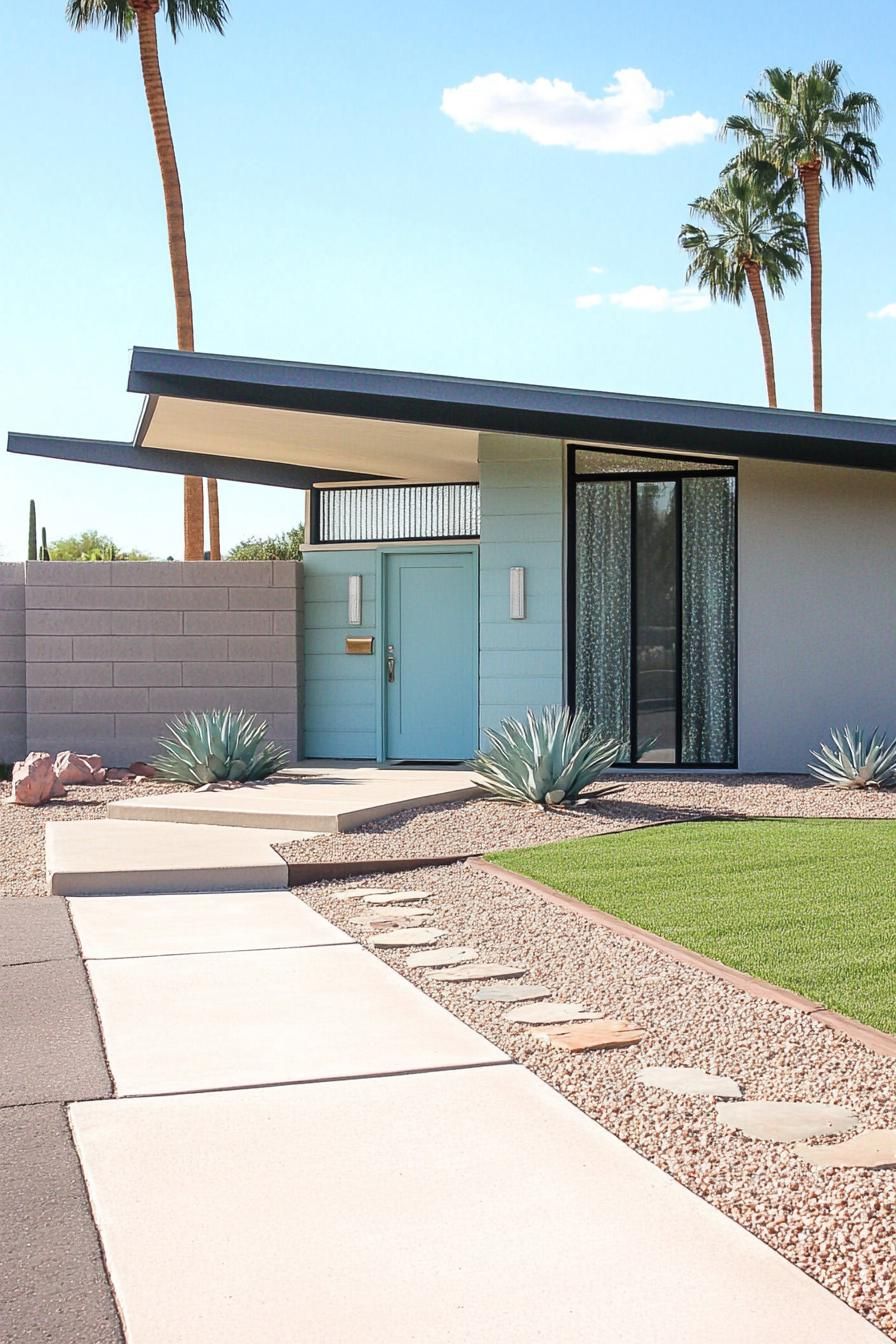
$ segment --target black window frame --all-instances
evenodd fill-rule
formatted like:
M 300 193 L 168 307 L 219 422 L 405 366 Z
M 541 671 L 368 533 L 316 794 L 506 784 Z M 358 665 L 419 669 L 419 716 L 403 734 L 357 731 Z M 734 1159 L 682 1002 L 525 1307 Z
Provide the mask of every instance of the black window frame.
M 575 709 L 577 630 L 577 485 L 584 482 L 629 482 L 631 597 L 629 668 L 629 745 L 631 760 L 615 767 L 620 770 L 662 772 L 737 771 L 739 759 L 739 485 L 737 461 L 726 458 L 714 459 L 699 455 L 688 456 L 658 448 L 653 454 L 630 446 L 570 442 L 567 446 L 566 636 L 567 641 L 566 691 L 568 704 Z M 686 763 L 682 761 L 682 671 L 683 561 L 682 480 L 689 478 L 704 478 L 708 476 L 733 477 L 735 492 L 733 560 L 734 564 L 734 635 L 733 713 L 735 750 L 733 762 Z M 675 679 L 676 687 L 676 723 L 675 762 L 640 762 L 634 759 L 637 745 L 637 484 L 649 481 L 673 481 L 676 486 L 677 552 L 677 626 Z M 682 463 L 682 471 L 663 471 L 576 472 L 576 455 L 578 451 L 607 453 L 625 457 L 659 458 Z M 696 461 L 705 463 L 715 470 L 687 468 L 687 463 Z

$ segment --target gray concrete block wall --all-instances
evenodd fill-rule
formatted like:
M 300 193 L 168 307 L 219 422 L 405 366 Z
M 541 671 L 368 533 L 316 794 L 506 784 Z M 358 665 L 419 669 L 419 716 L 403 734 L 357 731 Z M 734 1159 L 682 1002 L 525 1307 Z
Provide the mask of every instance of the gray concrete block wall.
M 26 740 L 26 703 L 24 565 L 20 563 L 0 563 L 0 763 L 9 764 L 24 755 Z
M 16 756 L 25 750 L 75 750 L 100 752 L 108 763 L 122 765 L 152 755 L 168 721 L 182 713 L 229 706 L 258 714 L 267 720 L 272 736 L 295 759 L 300 756 L 303 565 L 290 561 L 217 562 L 29 562 L 24 566 L 0 566 L 0 571 L 18 571 L 18 590 L 13 576 L 0 579 L 0 614 L 6 589 L 20 592 L 19 607 L 7 599 L 21 626 L 20 644 L 4 644 L 0 633 L 0 661 L 9 653 L 9 678 L 19 677 L 7 731 Z M 0 748 L 3 741 L 3 684 L 0 680 Z

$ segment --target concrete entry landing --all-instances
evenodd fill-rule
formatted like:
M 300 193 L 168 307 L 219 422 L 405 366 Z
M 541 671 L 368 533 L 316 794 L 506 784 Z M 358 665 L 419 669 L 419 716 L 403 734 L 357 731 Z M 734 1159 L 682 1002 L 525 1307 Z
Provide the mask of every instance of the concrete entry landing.
M 378 767 L 370 764 L 336 763 L 332 765 L 302 764 L 269 780 L 231 789 L 151 795 L 110 804 L 106 810 L 110 819 L 179 822 L 227 827 L 255 827 L 293 831 L 336 833 L 349 830 L 408 808 L 465 799 L 474 796 L 478 791 L 468 770 L 455 767 Z

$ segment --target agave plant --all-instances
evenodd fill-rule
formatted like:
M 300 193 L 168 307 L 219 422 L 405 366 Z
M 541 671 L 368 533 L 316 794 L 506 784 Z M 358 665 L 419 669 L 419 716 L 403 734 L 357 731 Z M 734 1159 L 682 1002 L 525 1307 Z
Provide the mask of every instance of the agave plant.
M 896 737 L 888 742 L 884 734 L 876 728 L 868 741 L 864 731 L 857 726 L 853 730 L 846 726 L 842 731 L 832 730 L 833 749 L 823 742 L 819 751 L 810 753 L 815 759 L 808 764 L 809 772 L 827 786 L 844 789 L 884 788 L 896 785 Z
M 160 754 L 151 762 L 159 779 L 199 785 L 223 781 L 248 781 L 266 778 L 284 766 L 288 760 L 288 752 L 266 739 L 267 724 L 254 716 L 228 709 L 190 713 L 166 726 L 171 737 L 159 740 Z
M 537 714 L 529 709 L 525 723 L 512 719 L 503 719 L 499 731 L 485 730 L 492 749 L 478 752 L 471 764 L 485 790 L 494 797 L 510 802 L 539 804 L 546 808 L 572 804 L 587 786 L 594 782 L 618 760 L 621 744 L 615 739 L 602 737 L 592 731 L 582 711 L 571 712 L 567 707 L 552 706 Z

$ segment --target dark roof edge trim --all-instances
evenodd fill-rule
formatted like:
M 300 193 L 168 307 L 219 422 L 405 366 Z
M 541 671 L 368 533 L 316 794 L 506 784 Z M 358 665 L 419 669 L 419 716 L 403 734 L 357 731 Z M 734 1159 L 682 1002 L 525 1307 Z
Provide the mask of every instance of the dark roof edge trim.
M 318 481 L 353 481 L 382 478 L 362 477 L 356 472 L 340 472 L 329 469 L 258 460 L 135 446 L 127 442 L 93 440 L 15 433 L 8 434 L 7 452 L 88 464 L 152 471 L 181 476 L 212 477 L 221 480 L 306 490 Z
M 154 395 L 467 430 L 599 442 L 652 449 L 889 471 L 896 471 L 896 422 L 792 411 L 476 381 L 437 376 L 268 361 L 138 348 L 134 349 L 128 390 Z
M 736 428 L 773 435 L 796 435 L 867 442 L 887 442 L 896 449 L 896 420 L 761 406 L 691 400 L 415 373 L 137 347 L 133 348 L 128 390 L 191 398 L 204 383 L 216 386 L 216 400 L 275 406 L 280 396 L 286 405 L 292 397 L 382 398 L 387 401 L 440 405 L 452 411 L 501 411 L 523 415 L 579 416 L 588 421 L 608 418 L 712 428 Z M 457 420 L 456 428 L 474 428 L 473 424 Z

